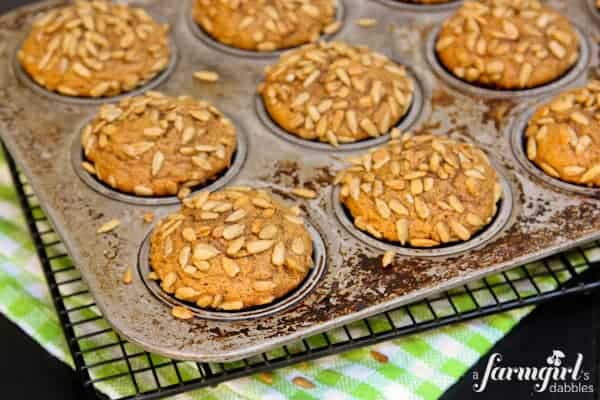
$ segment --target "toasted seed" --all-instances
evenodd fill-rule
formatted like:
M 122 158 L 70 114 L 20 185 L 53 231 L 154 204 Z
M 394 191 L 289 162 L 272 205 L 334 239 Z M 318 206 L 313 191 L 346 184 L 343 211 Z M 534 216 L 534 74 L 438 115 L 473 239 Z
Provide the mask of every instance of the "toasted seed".
M 468 213 L 466 217 L 466 222 L 473 226 L 479 227 L 480 226 L 484 225 L 484 221 L 477 215 L 472 213 Z
M 413 246 L 418 247 L 434 247 L 440 245 L 440 243 L 434 240 L 421 238 L 414 238 L 410 240 L 410 244 Z
M 315 387 L 314 383 L 307 379 L 303 377 L 297 376 L 292 379 L 292 382 L 296 385 L 302 388 L 307 389 L 311 389 L 315 388 Z
M 537 143 L 535 138 L 530 136 L 527 140 L 526 151 L 527 149 L 527 156 L 529 160 L 534 160 L 537 156 Z
M 455 195 L 452 195 L 448 197 L 448 202 L 453 209 L 457 212 L 459 213 L 463 213 L 465 209 L 462 203 Z
M 303 219 L 297 216 L 293 215 L 285 215 L 284 217 L 287 221 L 297 225 L 304 225 L 304 223 Z
M 269 201 L 260 197 L 257 197 L 252 199 L 252 203 L 256 206 L 260 208 L 272 208 L 273 206 L 273 204 Z
M 398 237 L 398 241 L 403 245 L 407 242 L 409 234 L 409 221 L 406 219 L 400 219 L 396 221 L 396 232 Z
M 591 181 L 597 178 L 600 174 L 600 164 L 598 164 L 588 169 L 579 180 L 583 183 L 586 183 Z
M 276 285 L 271 281 L 265 280 L 258 280 L 253 283 L 253 288 L 257 291 L 269 291 L 275 288 Z
M 218 307 L 224 310 L 239 310 L 243 308 L 243 302 L 238 300 L 236 301 L 230 301 L 222 302 Z
M 236 276 L 240 271 L 240 267 L 239 266 L 235 261 L 229 258 L 225 257 L 223 257 L 222 262 L 223 268 L 227 276 L 228 276 L 232 278 Z
M 419 217 L 423 219 L 427 219 L 430 215 L 430 211 L 428 206 L 427 205 L 421 198 L 422 197 L 415 197 L 414 201 L 415 209 L 416 212 Z
M 265 251 L 269 249 L 273 246 L 275 242 L 272 240 L 257 240 L 246 243 L 246 247 L 247 249 L 250 254 L 257 254 Z
M 225 227 L 223 231 L 223 237 L 227 240 L 232 240 L 237 238 L 243 234 L 246 227 L 244 224 L 233 224 L 235 225 L 230 225 Z
M 183 237 L 186 241 L 191 242 L 195 241 L 196 239 L 196 234 L 193 228 L 189 227 L 188 227 L 184 229 L 183 228 L 182 235 Z
M 394 212 L 399 215 L 409 215 L 409 212 L 407 208 L 399 201 L 395 199 L 391 199 L 389 203 L 389 208 Z
M 268 224 L 260 230 L 258 236 L 260 239 L 267 240 L 275 238 L 278 232 L 278 227 L 272 224 Z
M 309 199 L 313 199 L 317 197 L 317 193 L 314 191 L 310 189 L 299 187 L 292 190 L 292 193 L 300 197 L 306 198 Z
M 247 215 L 247 211 L 243 209 L 239 208 L 241 209 L 236 210 L 225 219 L 225 222 L 229 222 L 229 223 L 233 222 L 237 222 L 242 219 Z
M 173 286 L 177 281 L 177 274 L 174 272 L 169 272 L 165 277 L 163 280 L 161 285 L 164 290 L 169 292 L 172 285 Z
M 375 350 L 371 350 L 370 353 L 372 357 L 372 358 L 381 363 L 387 363 L 389 360 L 389 358 L 384 354 L 380 352 Z
M 194 317 L 194 314 L 188 308 L 181 306 L 176 306 L 172 308 L 172 315 L 176 318 L 184 320 L 190 319 Z
M 382 267 L 385 268 L 389 266 L 393 261 L 396 255 L 396 252 L 392 250 L 389 250 L 385 252 L 382 258 Z
M 561 44 L 556 41 L 553 40 L 549 42 L 548 46 L 551 52 L 555 57 L 559 59 L 563 59 L 566 55 L 567 51 L 566 50 Z
M 113 219 L 103 224 L 97 231 L 97 233 L 101 234 L 110 232 L 120 225 L 120 220 L 116 219 Z
M 466 241 L 466 240 L 470 239 L 471 235 L 471 234 L 468 229 L 464 227 L 461 223 L 455 220 L 450 220 L 449 223 L 451 230 L 462 240 Z
M 391 212 L 390 209 L 386 203 L 382 200 L 378 198 L 375 201 L 376 209 L 380 216 L 385 219 L 389 218 L 391 216 Z
M 202 308 L 206 308 L 206 307 L 210 306 L 213 301 L 213 297 L 210 295 L 207 294 L 199 296 L 196 302 L 197 305 Z
M 132 272 L 131 267 L 127 267 L 123 277 L 123 282 L 128 285 L 129 284 L 131 284 L 133 279 L 132 276 Z
M 292 241 L 292 243 L 291 248 L 294 253 L 298 255 L 303 255 L 306 251 L 304 242 L 301 238 L 297 237 Z
M 377 20 L 373 18 L 361 18 L 356 21 L 356 22 L 358 26 L 365 28 L 369 28 L 374 26 L 377 24 Z
M 147 277 L 149 279 L 155 281 L 159 280 L 160 278 L 156 272 L 153 271 L 149 273 Z
M 570 119 L 577 123 L 585 126 L 589 125 L 589 121 L 581 112 L 577 111 L 575 112 L 574 112 L 570 115 Z
M 193 253 L 193 258 L 198 260 L 205 261 L 210 259 L 216 256 L 220 253 L 218 249 L 211 245 L 203 243 L 199 243 L 194 246 Z
M 178 299 L 183 300 L 190 300 L 198 296 L 200 293 L 196 290 L 190 287 L 181 287 L 176 289 L 175 293 L 175 297 Z
M 228 255 L 234 255 L 239 252 L 244 245 L 245 243 L 245 239 L 244 237 L 240 237 L 230 242 L 229 246 L 227 247 L 226 251 Z
M 201 70 L 203 71 L 198 71 L 193 74 L 194 78 L 200 81 L 213 83 L 218 81 L 219 77 L 218 73 L 211 71 L 205 70 Z
M 435 228 L 438 235 L 442 243 L 446 243 L 450 241 L 451 237 L 448 228 L 444 222 L 441 221 L 436 224 Z
M 563 169 L 564 174 L 568 176 L 574 176 L 582 174 L 587 170 L 583 167 L 579 166 L 568 166 Z
M 191 252 L 191 248 L 188 246 L 186 246 L 181 249 L 178 260 L 181 267 L 183 268 L 188 264 L 190 257 Z
M 285 260 L 285 246 L 283 242 L 278 242 L 274 247 L 271 260 L 274 265 L 279 266 L 283 265 Z
M 151 174 L 153 175 L 151 176 L 155 176 L 159 173 L 164 161 L 164 156 L 162 152 L 156 152 L 153 157 Z
M 152 189 L 146 186 L 142 185 L 138 185 L 134 187 L 134 192 L 136 195 L 143 196 L 152 196 L 154 192 L 153 191 Z

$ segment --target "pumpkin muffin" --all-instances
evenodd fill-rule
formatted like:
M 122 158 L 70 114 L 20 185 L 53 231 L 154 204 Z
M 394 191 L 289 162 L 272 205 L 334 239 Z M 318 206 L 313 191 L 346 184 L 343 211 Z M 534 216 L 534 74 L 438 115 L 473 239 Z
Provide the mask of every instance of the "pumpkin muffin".
M 451 17 L 445 21 L 437 38 L 436 47 L 437 54 L 441 62 L 452 74 L 461 79 L 481 86 L 499 89 L 518 89 L 533 88 L 554 81 L 566 73 L 577 62 L 579 55 L 579 42 L 577 34 L 568 19 L 550 7 L 537 0 L 483 0 L 479 2 L 468 1 Z
M 268 304 L 292 291 L 303 281 L 312 267 L 312 240 L 296 208 L 288 208 L 277 201 L 268 192 L 245 187 L 230 187 L 218 192 L 203 192 L 185 200 L 181 210 L 160 221 L 151 236 L 150 264 L 154 272 L 154 278 L 160 280 L 162 289 L 181 300 L 196 304 L 203 308 L 226 310 L 240 310 L 259 305 Z
M 51 10 L 34 22 L 33 27 L 17 55 L 22 67 L 33 80 L 47 89 L 64 95 L 78 97 L 111 97 L 134 89 L 153 79 L 168 66 L 170 57 L 168 26 L 159 24 L 142 9 L 102 0 L 88 1 L 77 1 L 72 5 Z
M 273 120 L 288 133 L 309 140 L 327 142 L 335 146 L 341 143 L 350 143 L 386 134 L 408 111 L 412 102 L 414 84 L 404 67 L 365 47 L 353 47 L 341 42 L 323 42 L 304 46 L 284 54 L 276 64 L 267 68 L 264 81 L 258 89 L 267 110 Z
M 549 102 L 539 107 L 529 121 L 526 132 L 526 149 L 528 158 L 549 175 L 567 182 L 594 187 L 600 187 L 600 81 L 592 81 L 585 87 L 569 90 L 558 95 Z
M 271 51 L 297 46 L 318 40 L 322 33 L 331 33 L 340 27 L 335 21 L 336 8 L 334 0 L 195 0 L 193 10 L 193 18 L 200 27 L 212 37 L 223 44 L 237 48 L 254 51 Z
M 503 194 L 497 175 L 488 158 L 480 149 L 471 144 L 461 143 L 442 136 L 426 135 L 392 140 L 389 144 L 372 150 L 362 156 L 351 159 L 353 165 L 338 175 L 337 181 L 341 184 L 340 199 L 352 216 L 355 226 L 376 238 L 414 247 L 432 247 L 453 242 L 467 241 L 491 222 L 497 211 L 497 204 Z
M 188 97 L 169 97 L 157 92 L 148 92 L 143 96 L 126 98 L 116 105 L 103 105 L 93 120 L 83 129 L 81 141 L 86 159 L 82 166 L 103 182 L 120 191 L 141 196 L 160 196 L 177 194 L 181 189 L 186 190 L 209 182 L 229 167 L 236 148 L 236 131 L 232 123 L 209 103 Z

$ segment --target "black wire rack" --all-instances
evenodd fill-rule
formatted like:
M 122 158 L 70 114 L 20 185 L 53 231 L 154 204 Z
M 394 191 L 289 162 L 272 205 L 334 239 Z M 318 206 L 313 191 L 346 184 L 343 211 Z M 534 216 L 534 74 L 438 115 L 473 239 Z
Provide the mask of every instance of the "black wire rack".
M 5 152 L 7 161 L 16 186 L 16 190 L 30 230 L 68 346 L 72 355 L 77 375 L 90 395 L 95 398 L 106 398 L 103 392 L 104 385 L 120 386 L 119 399 L 156 399 L 216 384 L 241 377 L 272 370 L 396 338 L 413 333 L 524 306 L 537 304 L 562 296 L 594 290 L 600 286 L 600 269 L 592 260 L 592 254 L 600 243 L 595 242 L 585 247 L 489 277 L 428 299 L 381 314 L 252 358 L 232 363 L 195 363 L 167 359 L 147 352 L 129 343 L 112 330 L 98 309 L 76 267 L 69 258 L 60 238 L 53 230 L 25 176 L 19 171 L 11 157 Z

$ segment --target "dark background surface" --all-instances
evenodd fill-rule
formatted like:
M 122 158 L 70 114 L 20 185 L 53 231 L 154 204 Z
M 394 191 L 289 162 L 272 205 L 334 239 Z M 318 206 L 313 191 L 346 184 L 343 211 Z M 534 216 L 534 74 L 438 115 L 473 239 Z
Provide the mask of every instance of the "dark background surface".
M 576 353 L 582 353 L 584 357 L 583 369 L 590 372 L 592 377 L 591 383 L 597 388 L 599 375 L 598 340 L 600 332 L 600 292 L 587 295 L 581 295 L 555 300 L 538 308 L 492 349 L 491 353 L 495 352 L 503 354 L 503 365 L 527 366 L 544 365 L 546 359 L 554 349 L 561 349 L 567 356 L 568 363 L 572 363 Z M 50 355 L 16 326 L 0 315 L 0 399 L 48 399 L 52 400 L 91 399 L 85 392 L 71 369 Z M 473 398 L 494 400 L 499 399 L 568 399 L 587 400 L 599 398 L 597 394 L 534 394 L 532 383 L 492 383 L 485 392 L 480 394 L 472 392 L 473 371 L 484 372 L 488 357 L 485 356 L 455 385 L 448 390 L 442 398 L 446 400 L 460 400 Z M 0 14 L 16 6 L 34 2 L 31 0 L 0 0 Z

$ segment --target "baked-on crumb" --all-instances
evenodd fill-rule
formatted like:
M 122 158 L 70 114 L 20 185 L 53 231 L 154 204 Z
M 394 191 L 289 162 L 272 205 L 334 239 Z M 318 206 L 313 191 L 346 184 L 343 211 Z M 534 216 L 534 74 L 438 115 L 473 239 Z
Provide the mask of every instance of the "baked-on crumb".
M 191 188 L 204 184 L 212 180 L 229 167 L 236 148 L 236 131 L 231 121 L 209 103 L 188 97 L 170 97 L 157 92 L 148 92 L 142 96 L 126 98 L 117 104 L 103 105 L 93 121 L 84 128 L 81 138 L 85 156 L 92 167 L 97 178 L 108 185 L 123 192 L 144 196 L 157 196 L 183 194 Z
M 439 59 L 450 72 L 459 78 L 482 86 L 500 89 L 519 89 L 536 87 L 555 80 L 567 72 L 577 62 L 579 55 L 579 40 L 570 21 L 549 6 L 537 0 L 483 0 L 478 2 L 472 1 L 465 1 L 462 7 L 451 17 L 445 21 L 436 42 L 436 48 Z
M 293 290 L 303 281 L 312 266 L 312 240 L 301 218 L 292 210 L 276 201 L 268 192 L 244 187 L 228 187 L 222 191 L 210 193 L 203 192 L 184 200 L 182 209 L 159 222 L 151 236 L 150 266 L 160 278 L 162 289 L 180 299 L 208 309 L 237 310 L 269 303 Z
M 92 2 L 78 1 L 71 5 L 51 10 L 34 22 L 33 27 L 18 54 L 18 58 L 25 71 L 41 86 L 64 95 L 84 97 L 110 97 L 136 88 L 151 80 L 168 67 L 170 56 L 168 26 L 159 24 L 143 9 L 102 0 Z
M 204 31 L 221 43 L 237 48 L 254 51 L 269 51 L 288 48 L 317 41 L 322 33 L 331 33 L 340 26 L 331 26 L 335 21 L 336 6 L 334 0 L 263 0 L 259 2 L 242 0 L 196 0 L 192 11 L 194 19 Z
M 591 81 L 584 87 L 568 90 L 561 93 L 548 102 L 539 107 L 529 121 L 526 132 L 526 150 L 528 158 L 549 175 L 567 182 L 594 187 L 600 186 L 600 81 Z
M 422 135 L 413 137 L 405 136 L 400 140 L 392 140 L 387 145 L 374 149 L 363 155 L 352 159 L 352 166 L 343 171 L 338 180 L 341 185 L 340 200 L 348 209 L 354 220 L 355 226 L 377 238 L 415 247 L 431 247 L 446 243 L 468 240 L 490 222 L 496 213 L 502 191 L 496 172 L 483 152 L 473 145 L 458 142 L 443 136 Z
M 97 231 L 98 234 L 102 234 L 111 232 L 115 229 L 120 225 L 120 220 L 118 219 L 113 219 L 103 224 Z
M 289 133 L 305 139 L 328 142 L 333 145 L 357 141 L 386 134 L 407 113 L 412 101 L 414 86 L 404 67 L 393 62 L 383 55 L 364 47 L 353 47 L 341 42 L 328 42 L 309 45 L 284 53 L 277 64 L 267 67 L 264 82 L 258 87 L 266 108 L 276 123 Z

